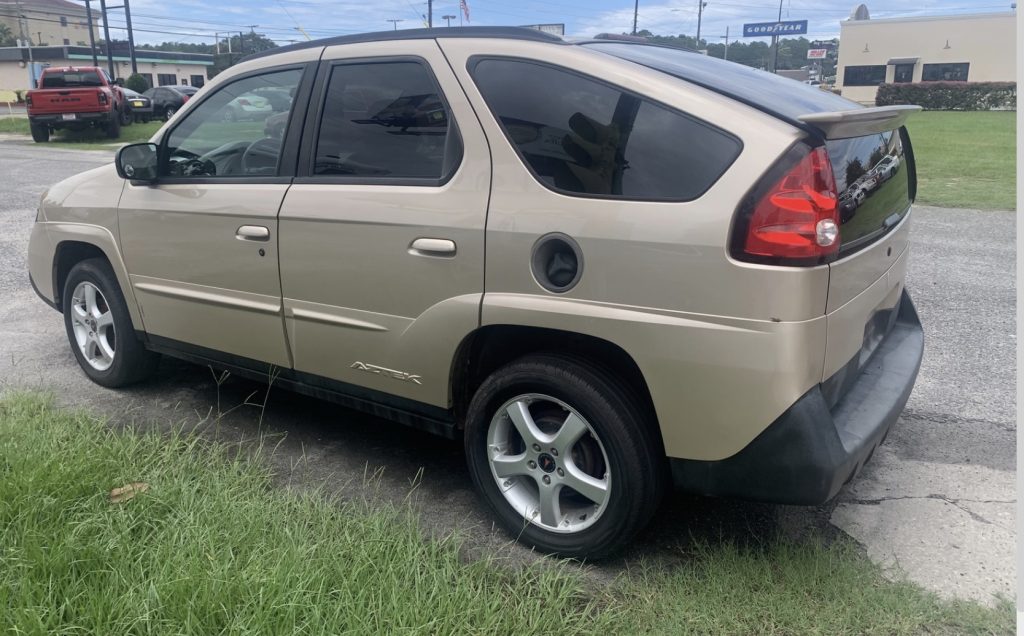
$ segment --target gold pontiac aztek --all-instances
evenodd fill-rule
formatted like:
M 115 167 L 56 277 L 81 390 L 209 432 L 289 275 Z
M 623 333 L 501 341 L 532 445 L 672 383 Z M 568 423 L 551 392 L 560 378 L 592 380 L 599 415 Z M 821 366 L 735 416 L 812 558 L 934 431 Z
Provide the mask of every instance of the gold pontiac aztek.
M 162 354 L 234 371 L 461 440 L 475 485 L 503 527 L 524 543 L 563 556 L 600 558 L 618 549 L 648 523 L 668 485 L 708 495 L 812 505 L 828 501 L 868 460 L 904 407 L 920 367 L 924 335 L 905 285 L 915 165 L 904 121 L 916 106 L 864 107 L 812 86 L 696 53 L 609 36 L 577 41 L 519 28 L 449 28 L 348 36 L 292 45 L 250 57 L 207 83 L 148 143 L 122 147 L 114 163 L 62 181 L 43 195 L 28 251 L 31 280 L 42 299 L 62 313 L 72 349 L 86 375 L 105 387 L 123 386 L 150 376 Z

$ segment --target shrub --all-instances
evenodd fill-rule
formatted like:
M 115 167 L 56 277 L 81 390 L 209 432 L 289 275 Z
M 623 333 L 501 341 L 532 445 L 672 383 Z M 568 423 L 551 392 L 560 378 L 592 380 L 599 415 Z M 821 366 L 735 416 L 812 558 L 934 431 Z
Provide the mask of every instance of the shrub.
M 17 103 L 24 103 L 25 99 L 24 98 L 27 91 L 24 89 L 17 89 L 13 92 L 15 92 Z
M 1016 110 L 1016 82 L 934 82 L 883 84 L 879 87 L 876 98 L 876 105 L 914 104 L 922 106 L 926 110 L 958 110 L 962 111 L 983 110 Z
M 141 74 L 136 73 L 129 76 L 125 82 L 125 87 L 137 92 L 142 93 L 149 89 L 150 87 L 147 81 Z

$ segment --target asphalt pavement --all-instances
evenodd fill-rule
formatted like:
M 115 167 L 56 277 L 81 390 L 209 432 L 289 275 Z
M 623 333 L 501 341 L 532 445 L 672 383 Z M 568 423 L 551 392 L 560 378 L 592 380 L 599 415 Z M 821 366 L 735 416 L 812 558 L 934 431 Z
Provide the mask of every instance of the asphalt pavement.
M 850 534 L 893 578 L 907 578 L 948 597 L 969 598 L 991 603 L 997 593 L 1013 598 L 1015 575 L 1016 427 L 1015 216 L 1012 212 L 940 209 L 918 206 L 913 216 L 912 251 L 908 284 L 926 331 L 925 357 L 918 382 L 904 415 L 862 473 L 829 505 L 814 509 L 672 495 L 653 524 L 621 558 L 592 567 L 595 576 L 612 575 L 638 560 L 674 560 L 693 539 L 755 543 L 778 532 L 791 536 Z M 507 553 L 513 560 L 536 558 L 494 528 L 472 489 L 459 444 L 288 392 L 233 377 L 218 383 L 209 369 L 165 359 L 156 378 L 142 386 L 116 391 L 95 386 L 80 372 L 66 340 L 61 316 L 37 299 L 26 277 L 26 249 L 38 199 L 48 186 L 68 176 L 112 160 L 109 152 L 60 150 L 7 139 L 0 141 L 0 284 L 0 388 L 36 388 L 52 391 L 61 403 L 89 408 L 119 423 L 156 427 L 185 426 L 225 440 L 261 441 L 283 486 L 314 486 L 376 503 L 413 501 L 428 531 L 464 533 L 471 551 Z

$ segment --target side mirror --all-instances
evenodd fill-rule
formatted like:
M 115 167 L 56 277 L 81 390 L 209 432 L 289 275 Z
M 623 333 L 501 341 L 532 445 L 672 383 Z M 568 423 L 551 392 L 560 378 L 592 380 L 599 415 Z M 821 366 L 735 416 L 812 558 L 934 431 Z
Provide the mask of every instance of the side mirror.
M 140 143 L 123 146 L 117 153 L 115 159 L 115 164 L 118 175 L 122 178 L 136 182 L 151 183 L 156 182 L 158 162 L 158 148 L 156 144 L 150 143 Z
M 125 83 L 125 82 L 124 78 L 120 77 L 116 78 L 114 83 L 118 86 L 123 87 Z

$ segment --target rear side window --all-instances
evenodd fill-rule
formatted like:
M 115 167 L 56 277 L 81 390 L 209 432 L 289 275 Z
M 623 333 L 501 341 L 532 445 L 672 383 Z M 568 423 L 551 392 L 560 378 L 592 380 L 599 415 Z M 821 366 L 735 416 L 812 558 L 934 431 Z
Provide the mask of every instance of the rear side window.
M 83 87 L 98 87 L 104 85 L 98 73 L 94 71 L 80 71 L 78 72 L 66 72 L 48 73 L 43 76 L 41 88 L 60 88 Z
M 315 155 L 314 175 L 404 179 L 443 179 L 453 172 L 461 156 L 461 146 L 444 101 L 430 71 L 421 63 L 413 61 L 340 64 L 333 68 L 328 82 Z
M 538 180 L 550 189 L 578 196 L 610 197 L 643 200 L 693 200 L 705 192 L 727 169 L 742 150 L 738 139 L 704 122 L 608 84 L 570 71 L 534 62 L 504 59 L 482 59 L 471 68 L 475 83 L 507 137 Z

